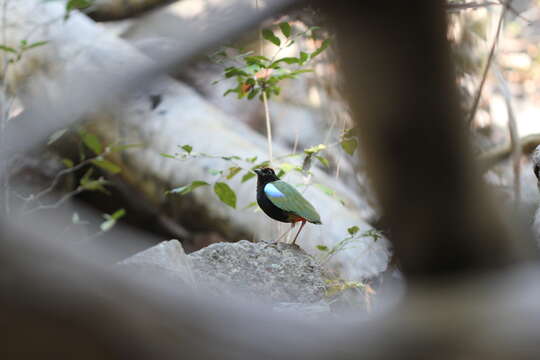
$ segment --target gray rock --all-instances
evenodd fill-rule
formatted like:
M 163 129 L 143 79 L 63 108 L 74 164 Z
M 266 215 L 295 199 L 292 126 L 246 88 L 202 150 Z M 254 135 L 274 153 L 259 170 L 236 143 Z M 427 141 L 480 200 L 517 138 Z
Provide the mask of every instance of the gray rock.
M 248 300 L 254 299 L 265 300 L 275 303 L 315 303 L 323 300 L 326 287 L 325 281 L 327 277 L 323 268 L 316 261 L 297 246 L 283 243 L 253 243 L 243 240 L 236 243 L 220 243 L 214 244 L 189 255 L 192 261 L 194 277 L 200 282 L 208 285 L 219 294 L 231 295 L 240 293 Z
M 216 243 L 189 255 L 184 254 L 182 246 L 176 239 L 160 243 L 121 262 L 117 266 L 118 270 L 137 278 L 149 278 L 169 284 L 177 288 L 179 283 L 195 288 L 202 289 L 221 296 L 239 296 L 246 301 L 263 301 L 270 302 L 276 311 L 286 311 L 292 307 L 296 311 L 307 313 L 327 312 L 328 305 L 324 299 L 327 275 L 322 266 L 297 246 L 283 243 L 272 244 L 262 243 L 253 243 L 243 240 L 236 243 Z
M 164 283 L 175 284 L 181 283 L 190 286 L 194 286 L 195 282 L 191 268 L 190 258 L 185 254 L 181 244 L 178 240 L 163 241 L 157 245 L 136 254 L 128 258 L 117 264 L 119 271 L 132 277 L 138 278 L 159 280 Z

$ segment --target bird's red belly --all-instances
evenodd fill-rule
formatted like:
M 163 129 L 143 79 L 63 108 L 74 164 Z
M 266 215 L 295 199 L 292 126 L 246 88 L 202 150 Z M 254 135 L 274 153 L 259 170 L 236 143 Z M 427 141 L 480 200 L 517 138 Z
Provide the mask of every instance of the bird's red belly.
M 295 214 L 289 214 L 289 221 L 293 223 L 303 221 L 307 221 L 306 219 L 302 217 Z

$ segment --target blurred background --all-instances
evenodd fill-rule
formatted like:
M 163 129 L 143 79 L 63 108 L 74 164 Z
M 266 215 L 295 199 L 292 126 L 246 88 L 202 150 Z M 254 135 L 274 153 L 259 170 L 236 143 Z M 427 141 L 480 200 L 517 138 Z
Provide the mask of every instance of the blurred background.
M 91 357 L 128 354 L 114 334 L 140 340 L 140 356 L 177 356 L 180 344 L 202 357 L 235 357 L 234 350 L 206 350 L 214 336 L 238 344 L 240 356 L 326 356 L 336 348 L 320 349 L 319 339 L 330 335 L 314 331 L 298 338 L 294 331 L 305 331 L 303 321 L 333 321 L 340 326 L 332 341 L 343 342 L 343 355 L 358 354 L 353 336 L 388 334 L 390 324 L 402 324 L 400 306 L 410 306 L 414 332 L 399 339 L 423 355 L 422 341 L 470 341 L 465 348 L 448 354 L 485 354 L 477 332 L 456 336 L 450 327 L 428 337 L 422 331 L 447 320 L 438 310 L 442 301 L 450 313 L 460 313 L 455 330 L 486 313 L 474 312 L 496 294 L 522 294 L 538 276 L 533 269 L 504 282 L 491 273 L 537 257 L 535 214 L 540 200 L 531 154 L 540 142 L 540 9 L 538 0 L 490 1 L 442 1 L 429 5 L 396 5 L 394 9 L 314 2 L 231 0 L 1 0 L 2 72 L 0 146 L 3 232 L 5 236 L 5 303 L 17 309 L 5 323 L 18 325 L 11 333 L 14 345 L 31 333 L 28 353 L 74 354 Z M 293 231 L 274 244 L 290 226 L 268 218 L 256 204 L 256 168 L 272 167 L 282 179 L 296 187 L 319 211 L 323 225 L 307 224 L 295 246 L 289 245 Z M 72 345 L 65 347 L 63 320 L 100 333 L 110 314 L 120 320 L 95 344 L 84 343 L 74 331 Z M 525 327 L 536 318 L 532 302 L 502 301 L 483 308 L 490 318 L 482 326 L 503 320 L 490 316 L 512 303 L 517 314 L 532 313 Z M 19 317 L 30 309 L 40 314 L 50 305 L 64 320 Z M 420 285 L 445 286 L 453 295 L 439 299 L 437 291 L 415 292 Z M 353 321 L 375 321 L 388 315 L 392 319 L 369 330 Z M 432 303 L 418 312 L 415 298 L 432 293 Z M 283 347 L 260 343 L 256 336 L 268 336 Z M 253 332 L 240 340 L 222 324 L 230 324 L 238 333 Z M 159 302 L 145 308 L 151 293 L 163 295 Z M 471 274 L 484 276 L 487 268 L 489 275 L 471 286 Z M 193 310 L 200 303 L 200 313 L 216 315 L 215 323 Z M 107 311 L 92 301 L 103 295 Z M 49 337 L 38 334 L 51 328 L 59 329 Z M 265 331 L 252 326 L 256 322 L 269 324 Z M 133 304 L 125 305 L 126 294 L 135 296 Z M 162 326 L 175 329 L 164 339 Z M 532 331 L 522 341 L 528 346 L 534 335 Z M 272 311 L 259 314 L 260 302 Z M 283 320 L 290 330 L 278 334 Z M 482 191 L 476 189 L 475 176 L 481 179 Z M 16 277 L 29 280 L 13 287 Z M 385 357 L 385 350 L 372 350 L 373 354 Z M 503 338 L 504 328 L 490 335 Z M 178 341 L 191 326 L 197 329 Z M 478 195 L 487 189 L 490 200 Z M 516 344 L 509 339 L 509 355 Z M 144 329 L 146 323 L 160 330 Z

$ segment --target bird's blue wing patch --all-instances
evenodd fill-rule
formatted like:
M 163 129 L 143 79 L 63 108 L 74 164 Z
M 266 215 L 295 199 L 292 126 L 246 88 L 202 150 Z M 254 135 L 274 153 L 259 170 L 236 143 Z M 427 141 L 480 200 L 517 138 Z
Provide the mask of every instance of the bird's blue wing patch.
M 278 197 L 285 197 L 285 194 L 284 194 L 275 186 L 271 183 L 269 183 L 265 185 L 264 190 L 265 194 L 269 197 L 275 198 Z

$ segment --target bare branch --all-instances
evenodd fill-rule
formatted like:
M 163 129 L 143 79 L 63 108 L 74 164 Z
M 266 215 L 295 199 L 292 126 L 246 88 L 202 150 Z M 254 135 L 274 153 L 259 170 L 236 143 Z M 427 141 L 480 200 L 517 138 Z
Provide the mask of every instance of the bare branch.
M 32 197 L 32 200 L 38 200 L 49 193 L 54 190 L 59 181 L 63 176 L 77 171 L 85 166 L 90 164 L 94 160 L 100 156 L 97 156 L 92 158 L 85 160 L 74 166 L 70 168 L 67 168 L 58 172 L 49 186 L 43 190 Z
M 83 186 L 79 186 L 76 190 L 65 194 L 56 202 L 52 204 L 46 205 L 40 205 L 25 212 L 24 214 L 26 215 L 34 213 L 38 211 L 50 209 L 55 209 L 59 207 L 65 203 L 66 201 L 75 196 L 86 190 Z
M 512 155 L 514 178 L 514 204 L 516 208 L 519 206 L 521 194 L 520 176 L 521 170 L 520 162 L 522 153 L 520 144 L 515 115 L 513 109 L 511 93 L 501 72 L 496 64 L 495 65 L 492 70 L 494 71 L 499 83 L 499 87 L 504 98 L 506 104 L 508 116 L 508 124 L 510 139 L 510 143 L 512 151 Z
M 484 85 L 486 80 L 489 69 L 491 64 L 502 27 L 503 22 L 507 7 L 503 6 L 498 23 L 496 31 L 490 51 L 482 76 L 481 81 L 476 93 L 473 104 L 471 108 L 467 122 L 468 124 L 472 124 L 476 114 Z

